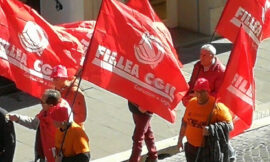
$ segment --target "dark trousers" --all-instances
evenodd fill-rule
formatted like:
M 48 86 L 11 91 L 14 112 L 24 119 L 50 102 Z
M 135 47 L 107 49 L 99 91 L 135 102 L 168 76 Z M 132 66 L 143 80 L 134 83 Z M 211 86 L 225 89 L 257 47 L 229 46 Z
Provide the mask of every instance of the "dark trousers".
M 209 152 L 205 152 L 205 150 L 203 154 L 202 152 L 202 148 L 201 151 L 198 156 L 198 152 L 200 147 L 196 147 L 187 142 L 186 142 L 184 146 L 184 148 L 186 159 L 187 162 L 195 162 L 197 155 L 198 157 L 197 162 L 207 162 L 207 158 L 204 158 L 209 156 Z
M 135 125 L 135 127 L 132 139 L 133 139 L 133 142 L 132 153 L 130 157 L 129 162 L 139 162 L 141 154 L 143 142 L 144 140 L 148 150 L 148 159 L 154 160 L 158 157 L 156 148 L 155 146 L 154 137 L 153 133 L 151 129 L 150 122 L 151 116 L 150 116 L 146 114 L 139 114 L 133 113 L 133 118 Z

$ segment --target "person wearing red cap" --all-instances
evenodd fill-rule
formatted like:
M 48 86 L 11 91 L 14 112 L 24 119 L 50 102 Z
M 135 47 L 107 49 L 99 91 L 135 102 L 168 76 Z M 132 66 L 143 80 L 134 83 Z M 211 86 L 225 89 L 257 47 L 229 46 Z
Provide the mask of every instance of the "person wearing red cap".
M 194 162 L 199 148 L 203 146 L 203 141 L 205 135 L 206 137 L 209 133 L 208 128 L 209 130 L 209 124 L 214 124 L 219 122 L 223 122 L 229 127 L 229 131 L 233 129 L 232 117 L 228 109 L 225 105 L 221 103 L 216 101 L 214 97 L 210 95 L 210 89 L 208 80 L 204 78 L 199 78 L 195 83 L 194 88 L 195 96 L 188 102 L 185 113 L 183 117 L 179 135 L 178 143 L 178 147 L 183 149 L 183 145 L 182 141 L 184 136 L 186 136 L 187 140 L 184 147 L 186 158 L 188 162 Z M 204 160 L 201 154 L 199 156 L 199 162 Z
M 66 67 L 61 65 L 58 65 L 54 67 L 51 76 L 53 78 L 53 82 L 55 87 L 55 89 L 59 90 L 63 98 L 67 100 L 69 104 L 72 108 L 74 115 L 74 121 L 80 125 L 83 126 L 83 124 L 85 121 L 87 117 L 87 108 L 85 100 L 84 95 L 80 88 L 79 89 L 76 82 L 74 79 L 70 80 L 69 81 L 68 74 Z M 74 103 L 74 98 L 76 93 L 77 93 L 76 98 Z
M 56 128 L 58 128 L 55 135 L 55 142 L 56 152 L 55 161 L 58 162 L 86 162 L 90 161 L 90 155 L 89 140 L 84 130 L 77 123 L 69 121 L 69 116 L 68 109 L 65 107 L 57 106 L 52 112 L 52 119 L 54 120 L 54 124 Z
M 41 99 L 42 109 L 35 117 L 30 117 L 22 115 L 16 114 L 8 114 L 7 116 L 11 121 L 15 121 L 15 122 L 28 128 L 36 130 L 35 152 L 35 162 L 39 160 L 41 162 L 46 162 L 44 161 L 53 162 L 55 161 L 52 148 L 54 147 L 54 142 L 56 129 L 54 126 L 51 116 L 52 111 L 56 105 L 68 105 L 68 103 L 62 99 L 61 100 L 61 96 L 60 92 L 54 89 L 47 89 L 44 93 Z M 70 113 L 71 112 L 71 108 L 69 108 Z M 72 120 L 72 116 L 70 119 Z M 62 102 L 60 101 L 63 100 Z
M 189 100 L 195 95 L 194 92 L 194 85 L 197 79 L 202 77 L 207 79 L 209 82 L 210 94 L 215 97 L 223 81 L 224 76 L 225 72 L 225 67 L 215 55 L 216 54 L 216 50 L 214 46 L 210 44 L 206 44 L 201 47 L 200 54 L 200 61 L 197 62 L 194 66 L 192 74 L 189 82 L 188 83 L 190 88 L 186 95 L 183 97 L 182 102 L 184 106 L 186 106 Z

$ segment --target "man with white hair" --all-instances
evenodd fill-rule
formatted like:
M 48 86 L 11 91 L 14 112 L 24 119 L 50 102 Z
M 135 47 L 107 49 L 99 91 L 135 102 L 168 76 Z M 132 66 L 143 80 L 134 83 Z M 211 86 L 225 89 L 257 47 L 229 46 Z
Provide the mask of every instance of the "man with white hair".
M 194 67 L 189 83 L 188 83 L 190 87 L 188 92 L 182 101 L 184 106 L 186 106 L 189 101 L 193 96 L 194 98 L 194 92 L 193 90 L 195 82 L 197 79 L 202 77 L 207 79 L 209 81 L 210 87 L 210 94 L 215 97 L 223 81 L 224 74 L 225 70 L 225 66 L 221 63 L 217 57 L 215 57 L 216 52 L 216 48 L 212 45 L 210 44 L 206 44 L 201 47 L 200 56 L 200 61 L 197 62 L 194 66 Z

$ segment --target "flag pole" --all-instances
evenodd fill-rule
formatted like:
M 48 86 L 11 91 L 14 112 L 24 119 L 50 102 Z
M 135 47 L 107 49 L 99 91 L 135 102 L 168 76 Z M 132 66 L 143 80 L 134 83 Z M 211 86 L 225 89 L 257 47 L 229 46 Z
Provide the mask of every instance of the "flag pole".
M 97 24 L 100 14 L 101 7 L 103 6 L 104 0 L 102 0 L 102 1 L 99 11 L 96 22 L 92 36 L 92 37 L 89 44 L 87 49 L 86 52 L 83 62 L 82 68 L 79 69 L 78 72 L 79 70 L 77 77 L 76 75 L 75 81 L 78 77 L 79 79 L 79 80 L 75 95 L 73 99 L 73 101 L 71 107 L 74 105 L 77 95 L 78 91 L 79 88 L 81 83 L 82 77 L 81 77 L 83 73 L 85 66 L 86 63 L 88 59 L 87 58 L 88 54 L 89 55 L 90 48 L 92 44 L 92 41 L 96 31 L 95 29 L 96 29 Z M 75 80 L 73 83 L 74 85 Z
M 201 144 L 197 151 L 196 155 L 195 162 L 199 162 L 199 158 L 202 148 L 203 144 L 204 146 L 205 138 L 206 138 L 203 134 L 203 140 L 202 138 Z M 212 118 L 213 116 L 213 112 L 215 108 L 217 103 L 217 99 L 215 98 L 214 104 L 212 110 L 209 115 L 208 118 L 207 122 L 207 126 L 209 126 Z
M 94 29 L 92 36 L 92 37 L 89 44 L 87 49 L 86 52 L 83 62 L 83 64 L 82 68 L 79 69 L 77 74 L 78 74 L 74 80 L 71 86 L 75 83 L 75 79 L 76 80 L 78 76 L 79 78 L 79 80 L 78 85 L 76 90 L 75 95 L 73 99 L 72 104 L 69 106 L 73 107 L 74 104 L 78 93 L 79 88 L 81 83 L 83 71 L 86 63 L 87 57 L 89 54 L 90 49 L 94 35 L 95 35 L 95 31 L 97 23 L 96 23 Z M 102 0 L 101 6 L 99 10 L 99 12 L 97 17 L 97 21 L 95 22 L 97 22 L 99 18 L 101 8 L 103 6 L 104 0 Z M 66 136 L 64 135 L 61 145 L 61 147 L 59 153 L 60 154 L 61 154 L 64 141 Z M 69 117 L 70 119 L 71 113 L 70 111 Z M 66 128 L 65 133 L 66 135 L 67 130 Z M 72 111 L 73 113 L 73 108 Z
M 215 38 L 216 32 L 215 30 L 212 34 L 210 40 L 210 44 Z

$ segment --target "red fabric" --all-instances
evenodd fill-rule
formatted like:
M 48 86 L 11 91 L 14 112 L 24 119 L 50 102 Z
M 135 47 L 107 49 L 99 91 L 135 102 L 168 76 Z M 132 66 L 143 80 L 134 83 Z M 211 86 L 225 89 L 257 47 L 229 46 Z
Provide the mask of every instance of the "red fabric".
M 68 110 L 68 108 L 59 106 L 56 106 L 52 112 L 51 115 L 52 119 L 56 121 L 61 122 L 68 121 L 69 117 Z
M 217 98 L 229 108 L 235 116 L 233 120 L 234 121 L 235 129 L 231 133 L 231 137 L 235 136 L 247 129 L 251 126 L 253 113 L 255 106 L 255 84 L 253 70 L 256 58 L 257 48 L 256 44 L 246 33 L 242 27 L 241 29 L 234 47 L 232 51 L 226 71 L 223 83 L 219 91 Z
M 149 111 L 156 113 L 165 119 L 171 122 L 175 122 L 175 107 L 186 93 L 188 86 L 181 72 L 179 63 L 166 39 L 158 30 L 151 19 L 120 2 L 113 0 L 104 0 L 101 7 L 95 30 L 89 52 L 87 56 L 83 74 L 83 78 L 103 88 L 126 98 L 132 102 L 137 104 Z
M 157 14 L 156 14 L 149 1 L 150 0 L 129 0 L 127 4 L 130 7 L 134 9 L 148 17 L 154 22 L 156 28 L 158 28 L 158 32 L 163 35 L 166 39 L 168 44 L 173 52 L 175 56 L 175 58 L 178 58 L 179 55 L 178 55 L 176 50 L 175 50 L 172 38 L 170 33 L 168 29 L 160 19 Z M 179 60 L 178 62 L 180 67 L 182 67 L 183 66 L 181 62 Z
M 264 19 L 265 18 L 263 27 L 263 31 L 262 40 L 266 39 L 270 37 L 270 0 L 263 0 L 265 1 L 264 5 L 265 4 L 263 9 L 263 13 L 265 13 Z
M 51 87 L 52 79 L 50 76 L 52 72 L 52 67 L 61 64 L 67 67 L 68 72 L 73 72 L 68 74 L 73 76 L 79 68 L 82 57 L 86 51 L 86 47 L 88 46 L 91 36 L 91 32 L 89 29 L 90 25 L 86 25 L 87 23 L 78 22 L 70 25 L 57 26 L 53 26 L 47 22 L 31 8 L 16 0 L 0 1 L 0 67 L 1 71 L 0 75 L 14 81 L 17 87 L 18 88 L 36 97 L 42 98 L 41 97 L 45 89 Z M 71 29 L 66 28 L 62 26 L 67 26 Z
M 264 32 L 262 29 L 265 25 L 269 26 L 269 20 L 267 25 L 263 23 L 265 22 L 264 17 L 266 16 L 264 10 L 266 4 L 266 0 L 228 0 L 218 24 L 216 28 L 216 30 L 219 34 L 233 42 L 235 41 L 241 25 L 242 24 L 244 29 L 254 41 L 257 44 L 259 44 L 261 40 L 262 34 Z M 267 0 L 268 4 L 270 2 Z M 269 33 L 270 31 L 268 31 L 268 35 Z
M 74 116 L 73 111 L 70 106 L 68 102 L 63 98 L 62 97 L 60 101 L 57 106 L 58 107 L 64 107 L 68 110 L 69 118 L 69 122 L 75 121 L 74 120 Z
M 224 74 L 225 70 L 225 66 L 220 62 L 218 58 L 216 58 L 215 64 L 214 64 L 210 67 L 208 71 L 204 71 L 204 67 L 201 65 L 200 61 L 195 64 L 193 70 L 189 83 L 190 89 L 189 88 L 189 93 L 184 97 L 182 101 L 185 106 L 186 106 L 188 102 L 192 97 L 190 94 L 193 93 L 193 88 L 195 83 L 198 78 L 204 78 L 208 80 L 210 87 L 210 94 L 215 97 L 223 81 Z
M 195 81 L 194 91 L 198 91 L 205 90 L 210 92 L 209 83 L 207 79 L 203 78 L 198 78 L 196 82 Z
M 134 132 L 132 138 L 133 142 L 132 151 L 129 161 L 130 162 L 139 162 L 141 158 L 141 155 L 143 143 L 145 141 L 146 146 L 148 150 L 148 158 L 153 160 L 158 158 L 157 152 L 155 144 L 153 132 L 150 124 L 151 116 L 150 116 L 146 114 L 141 114 L 133 113 L 133 118 L 135 126 Z
M 85 98 L 83 92 L 79 89 L 77 93 L 77 86 L 72 85 L 74 86 L 70 88 L 72 89 L 68 89 L 71 87 L 66 87 L 59 90 L 61 94 L 62 97 L 68 102 L 71 107 L 72 105 L 72 110 L 74 114 L 74 121 L 78 124 L 82 126 L 85 121 L 87 117 L 87 106 L 85 100 Z M 73 101 L 75 96 L 76 94 L 76 98 L 75 102 Z M 66 96 L 67 92 L 69 94 Z
M 58 66 L 53 67 L 53 70 L 51 76 L 53 78 L 68 78 L 67 70 L 66 67 L 65 67 L 61 65 L 56 65 Z
M 45 156 L 48 160 L 48 162 L 53 162 L 55 161 L 53 156 L 52 149 L 54 146 L 55 148 L 55 138 L 56 128 L 53 123 L 53 121 L 51 117 L 51 113 L 53 110 L 53 108 L 51 108 L 47 111 L 42 111 L 36 116 L 39 118 L 40 122 L 39 124 L 40 130 L 41 141 L 43 152 Z
M 160 18 L 157 15 L 153 9 L 149 1 L 150 0 L 129 0 L 127 3 L 128 6 L 136 10 L 150 18 L 152 20 L 157 22 L 161 22 Z
M 82 21 L 67 23 L 54 26 L 52 27 L 55 29 L 59 29 L 59 33 L 60 32 L 63 30 L 72 36 L 73 36 L 78 39 L 79 42 L 76 43 L 81 43 L 80 47 L 77 50 L 81 53 L 83 54 L 83 58 L 81 59 L 80 66 L 81 64 L 82 66 L 85 55 L 87 52 L 88 47 L 95 27 L 96 21 L 92 20 L 90 21 Z M 73 72 L 72 74 L 72 69 L 67 68 L 69 76 L 76 73 Z

